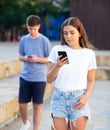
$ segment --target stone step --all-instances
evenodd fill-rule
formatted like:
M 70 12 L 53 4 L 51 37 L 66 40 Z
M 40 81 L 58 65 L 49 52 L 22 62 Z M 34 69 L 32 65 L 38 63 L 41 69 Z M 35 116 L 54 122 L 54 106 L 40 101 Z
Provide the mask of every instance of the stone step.
M 18 75 L 20 72 L 23 66 L 23 62 L 22 62 L 17 59 L 15 60 L 6 61 L 1 63 L 0 64 L 0 79 L 3 79 L 11 76 Z
M 98 66 L 97 70 L 96 71 L 96 80 L 110 80 L 110 66 Z
M 110 66 L 110 51 L 96 50 L 98 51 L 95 51 L 97 63 L 98 66 Z
M 19 75 L 10 77 L 0 80 L 0 128 L 4 127 L 5 125 L 9 123 L 15 119 L 19 116 L 19 110 L 18 101 L 18 97 L 19 81 Z M 48 84 L 47 83 L 46 87 L 44 99 L 48 98 L 51 94 L 53 90 L 53 89 L 52 85 Z M 30 108 L 32 106 L 30 102 L 29 107 Z
M 96 55 L 96 59 L 98 67 L 99 66 L 110 66 L 110 55 L 102 56 L 104 55 Z

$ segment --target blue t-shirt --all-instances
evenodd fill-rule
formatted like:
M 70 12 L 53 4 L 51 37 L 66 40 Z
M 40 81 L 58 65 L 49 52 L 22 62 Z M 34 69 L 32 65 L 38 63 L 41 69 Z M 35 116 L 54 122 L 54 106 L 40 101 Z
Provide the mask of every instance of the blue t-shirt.
M 26 34 L 28 35 L 23 36 L 20 41 L 19 49 L 19 53 L 25 56 L 25 55 L 29 56 L 27 55 L 35 55 L 41 58 L 48 57 L 50 53 L 51 47 L 50 43 L 48 39 L 48 38 L 41 34 L 39 34 L 41 35 L 37 38 L 32 39 L 30 36 L 30 34 Z M 46 70 L 47 72 L 46 64 L 42 64 L 37 62 L 24 62 L 24 66 L 21 72 L 20 78 L 21 77 L 26 80 L 28 81 L 39 82 L 46 81 Z

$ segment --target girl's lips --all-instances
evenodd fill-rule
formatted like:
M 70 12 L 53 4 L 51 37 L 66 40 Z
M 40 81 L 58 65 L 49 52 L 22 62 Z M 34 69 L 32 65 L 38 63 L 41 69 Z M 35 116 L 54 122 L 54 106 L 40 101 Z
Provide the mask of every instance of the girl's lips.
M 71 40 L 67 40 L 67 42 L 71 42 Z

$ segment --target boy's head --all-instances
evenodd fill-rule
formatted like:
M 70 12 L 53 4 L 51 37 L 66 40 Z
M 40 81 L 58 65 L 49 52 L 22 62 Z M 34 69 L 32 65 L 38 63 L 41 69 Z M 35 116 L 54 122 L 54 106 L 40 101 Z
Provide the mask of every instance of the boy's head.
M 41 23 L 40 17 L 36 15 L 30 15 L 29 17 L 28 15 L 26 22 L 27 26 L 34 26 L 42 24 Z
M 30 34 L 30 36 L 34 38 L 39 36 L 39 31 L 41 23 L 40 17 L 36 15 L 31 15 L 27 17 L 26 23 L 28 31 Z

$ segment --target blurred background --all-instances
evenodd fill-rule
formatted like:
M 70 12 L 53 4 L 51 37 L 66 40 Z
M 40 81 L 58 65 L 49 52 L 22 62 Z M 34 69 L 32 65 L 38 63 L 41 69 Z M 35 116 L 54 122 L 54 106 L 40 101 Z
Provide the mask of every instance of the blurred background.
M 86 29 L 89 39 L 92 44 L 94 44 L 97 49 L 106 50 L 110 50 L 110 4 L 110 0 L 59 0 L 0 0 L 0 41 L 9 41 L 16 42 L 20 40 L 21 36 L 27 33 L 27 30 L 25 24 L 26 19 L 28 15 L 33 14 L 39 15 L 41 17 L 42 23 L 41 29 L 40 31 L 52 41 L 59 41 L 60 39 L 60 31 L 62 22 L 67 18 L 73 16 L 78 17 L 83 23 Z

